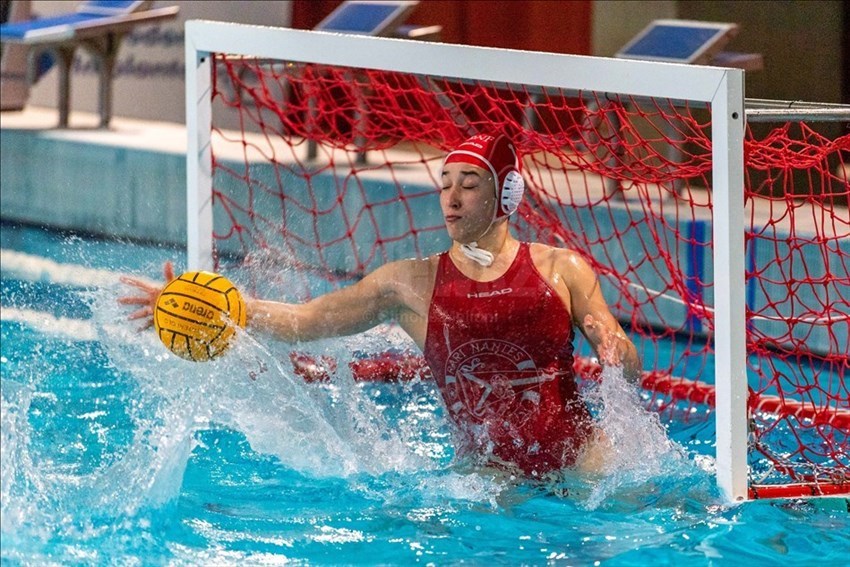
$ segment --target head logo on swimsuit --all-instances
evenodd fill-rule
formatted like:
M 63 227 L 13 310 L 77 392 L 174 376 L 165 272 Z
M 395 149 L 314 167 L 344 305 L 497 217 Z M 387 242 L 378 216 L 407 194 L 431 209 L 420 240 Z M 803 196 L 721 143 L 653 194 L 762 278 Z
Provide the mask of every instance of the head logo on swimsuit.
M 513 288 L 508 287 L 503 289 L 490 291 L 476 292 L 471 292 L 467 294 L 467 298 L 483 298 L 500 296 L 509 294 L 513 292 Z

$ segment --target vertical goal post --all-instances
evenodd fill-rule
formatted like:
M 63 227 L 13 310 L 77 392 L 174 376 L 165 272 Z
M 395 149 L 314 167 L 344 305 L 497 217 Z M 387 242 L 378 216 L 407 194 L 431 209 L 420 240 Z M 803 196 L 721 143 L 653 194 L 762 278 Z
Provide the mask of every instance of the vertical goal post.
M 187 158 L 187 249 L 189 269 L 213 269 L 213 250 L 211 121 L 212 57 L 214 53 L 464 79 L 503 84 L 535 85 L 578 92 L 588 91 L 709 104 L 712 118 L 711 131 L 715 308 L 714 348 L 716 381 L 716 456 L 718 485 L 729 502 L 747 499 L 747 403 L 744 224 L 744 72 L 735 69 L 545 53 L 336 34 L 206 21 L 189 21 L 185 25 Z

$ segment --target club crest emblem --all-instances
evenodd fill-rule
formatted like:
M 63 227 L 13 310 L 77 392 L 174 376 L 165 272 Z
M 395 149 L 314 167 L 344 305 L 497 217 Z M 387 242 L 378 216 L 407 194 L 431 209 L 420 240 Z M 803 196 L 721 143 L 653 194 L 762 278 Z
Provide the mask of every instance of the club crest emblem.
M 472 340 L 452 350 L 447 360 L 445 368 L 445 390 L 447 405 L 454 414 L 464 409 L 477 418 L 495 414 L 507 417 L 526 403 L 538 405 L 540 400 L 539 388 L 542 383 L 555 379 L 553 375 L 541 374 L 530 356 L 525 350 L 510 342 L 499 340 Z

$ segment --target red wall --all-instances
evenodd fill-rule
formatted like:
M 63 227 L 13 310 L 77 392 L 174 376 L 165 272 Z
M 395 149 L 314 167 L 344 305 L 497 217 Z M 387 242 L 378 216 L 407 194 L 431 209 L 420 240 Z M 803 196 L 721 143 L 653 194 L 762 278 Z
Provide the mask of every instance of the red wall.
M 591 53 L 591 18 L 592 2 L 588 0 L 423 0 L 406 23 L 425 25 L 439 25 L 443 26 L 442 41 L 451 43 L 586 55 Z M 340 4 L 340 0 L 293 0 L 292 24 L 294 28 L 311 29 Z

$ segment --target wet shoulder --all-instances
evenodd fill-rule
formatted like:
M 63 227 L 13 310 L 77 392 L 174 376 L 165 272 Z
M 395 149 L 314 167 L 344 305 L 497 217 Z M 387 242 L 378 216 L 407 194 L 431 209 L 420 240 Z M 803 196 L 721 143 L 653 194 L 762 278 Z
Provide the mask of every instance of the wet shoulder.
M 586 262 L 579 253 L 571 249 L 555 247 L 539 243 L 530 243 L 530 254 L 535 267 L 540 273 L 547 280 L 557 273 L 562 277 L 568 278 L 572 274 L 583 271 L 587 266 Z
M 435 279 L 439 258 L 437 255 L 421 259 L 407 259 L 391 262 L 378 269 L 381 278 L 388 286 L 417 294 L 429 294 Z

